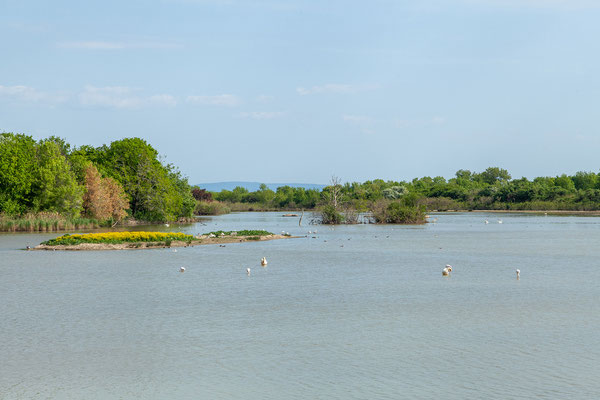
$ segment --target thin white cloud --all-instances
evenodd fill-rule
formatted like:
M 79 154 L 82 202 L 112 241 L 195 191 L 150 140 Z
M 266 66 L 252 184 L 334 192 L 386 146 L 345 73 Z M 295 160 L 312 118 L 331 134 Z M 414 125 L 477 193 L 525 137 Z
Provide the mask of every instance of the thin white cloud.
M 186 101 L 190 103 L 194 103 L 204 105 L 222 106 L 233 107 L 241 104 L 241 100 L 238 96 L 230 94 L 223 94 L 219 95 L 215 95 L 211 96 L 203 95 L 192 95 L 187 97 Z
M 259 120 L 263 120 L 274 119 L 282 117 L 286 114 L 283 112 L 267 111 L 269 112 L 260 111 L 262 112 L 255 111 L 253 112 L 242 112 L 238 114 L 241 118 L 245 118 Z
M 82 105 L 89 106 L 98 106 L 124 109 L 131 108 L 138 108 L 146 106 L 167 106 L 171 107 L 176 105 L 177 101 L 172 95 L 164 94 L 145 96 L 139 95 L 140 90 L 132 88 L 119 86 L 105 87 L 95 87 L 88 84 L 79 95 L 79 100 Z
M 61 48 L 70 49 L 97 50 L 112 50 L 135 49 L 164 49 L 181 48 L 181 45 L 172 43 L 152 42 L 120 42 L 98 41 L 71 41 L 67 42 L 61 42 L 57 43 L 57 47 Z
M 8 86 L 4 86 L 0 85 L 0 97 L 23 102 L 46 103 L 54 104 L 66 101 L 69 97 L 65 94 L 57 93 L 49 93 L 38 90 L 32 87 L 22 85 Z
M 368 135 L 373 135 L 377 132 L 371 127 L 378 122 L 371 117 L 363 115 L 354 115 L 344 114 L 341 119 L 345 122 L 355 126 L 360 129 L 361 132 Z
M 372 118 L 368 117 L 369 116 L 357 115 L 344 115 L 343 114 L 342 119 L 346 122 L 357 124 L 363 124 L 367 123 L 372 122 Z
M 350 94 L 359 92 L 367 90 L 371 90 L 378 87 L 378 85 L 362 85 L 340 84 L 330 83 L 325 85 L 317 86 L 313 86 L 309 88 L 302 87 L 298 87 L 296 90 L 299 95 L 307 95 L 327 93 L 344 94 Z
M 417 128 L 426 127 L 446 125 L 447 120 L 444 116 L 434 116 L 428 119 L 419 119 L 407 120 L 397 119 L 393 121 L 393 125 L 397 128 L 403 129 L 408 128 Z
M 256 101 L 260 103 L 268 103 L 274 100 L 274 96 L 268 95 L 260 95 L 256 97 Z
M 165 94 L 162 94 L 158 95 L 153 95 L 149 97 L 148 98 L 148 104 L 164 105 L 172 107 L 176 105 L 177 101 L 175 97 L 171 95 Z

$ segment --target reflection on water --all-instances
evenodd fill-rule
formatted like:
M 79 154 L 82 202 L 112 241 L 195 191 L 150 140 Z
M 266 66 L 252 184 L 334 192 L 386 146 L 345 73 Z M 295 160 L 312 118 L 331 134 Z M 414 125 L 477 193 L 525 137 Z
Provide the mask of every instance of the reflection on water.
M 595 280 L 600 261 L 600 218 L 588 217 L 558 217 L 538 215 L 439 214 L 437 223 L 424 226 L 299 226 L 297 218 L 282 218 L 280 213 L 245 213 L 202 219 L 205 224 L 153 228 L 197 234 L 214 230 L 264 229 L 309 237 L 278 241 L 157 250 L 101 252 L 28 252 L 17 250 L 58 235 L 0 234 L 0 399 L 50 398 L 55 399 L 173 398 L 206 399 L 383 399 L 416 398 L 429 399 L 506 398 L 585 399 L 600 398 L 600 333 L 599 286 Z M 444 278 L 441 273 L 446 263 L 454 266 L 450 278 Z M 259 266 L 263 255 L 269 260 L 266 268 Z

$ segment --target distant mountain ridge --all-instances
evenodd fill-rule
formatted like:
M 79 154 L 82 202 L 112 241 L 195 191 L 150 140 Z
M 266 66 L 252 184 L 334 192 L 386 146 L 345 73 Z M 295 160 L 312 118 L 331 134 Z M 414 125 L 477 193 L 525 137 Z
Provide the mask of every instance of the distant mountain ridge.
M 230 182 L 201 183 L 196 185 L 202 189 L 213 192 L 219 192 L 224 189 L 227 190 L 232 190 L 236 187 L 241 186 L 252 192 L 260 189 L 261 182 L 230 181 Z M 276 191 L 277 188 L 282 186 L 299 187 L 307 189 L 316 189 L 320 190 L 327 186 L 322 184 L 300 183 L 265 183 L 271 190 Z

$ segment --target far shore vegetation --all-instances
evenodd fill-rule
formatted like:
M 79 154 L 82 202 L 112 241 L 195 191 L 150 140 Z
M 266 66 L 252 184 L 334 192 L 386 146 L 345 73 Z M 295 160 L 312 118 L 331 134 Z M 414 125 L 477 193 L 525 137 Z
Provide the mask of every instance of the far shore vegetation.
M 307 211 L 309 222 L 326 224 L 381 223 L 424 224 L 426 212 L 467 210 L 514 211 L 600 211 L 600 175 L 593 172 L 578 172 L 574 175 L 513 179 L 506 169 L 491 167 L 481 172 L 458 170 L 453 178 L 447 180 L 441 176 L 416 178 L 411 181 L 386 181 L 378 179 L 364 182 L 343 183 L 335 176 L 323 190 L 283 186 L 274 191 L 262 184 L 258 190 L 251 192 L 242 187 L 214 192 L 189 185 L 188 181 L 174 165 L 165 163 L 151 145 L 138 138 L 126 138 L 98 147 L 87 146 L 73 147 L 62 139 L 54 136 L 37 141 L 24 134 L 0 133 L 0 231 L 39 231 L 43 232 L 111 227 L 126 224 L 181 222 L 192 222 L 195 215 L 217 215 L 240 211 Z
M 243 187 L 217 192 L 204 192 L 203 201 L 223 213 L 228 209 L 232 211 L 272 211 L 281 210 L 300 211 L 314 211 L 313 221 L 324 223 L 350 223 L 365 222 L 388 223 L 422 223 L 426 212 L 447 211 L 557 211 L 587 212 L 600 210 L 600 174 L 592 172 L 578 172 L 574 175 L 562 175 L 551 177 L 538 177 L 531 180 L 525 178 L 513 179 L 507 170 L 495 166 L 478 173 L 467 170 L 458 170 L 454 177 L 447 180 L 441 176 L 416 178 L 411 181 L 386 181 L 378 179 L 361 183 L 341 183 L 338 178 L 333 177 L 329 185 L 322 190 L 283 186 L 274 191 L 262 184 L 258 191 L 250 192 Z

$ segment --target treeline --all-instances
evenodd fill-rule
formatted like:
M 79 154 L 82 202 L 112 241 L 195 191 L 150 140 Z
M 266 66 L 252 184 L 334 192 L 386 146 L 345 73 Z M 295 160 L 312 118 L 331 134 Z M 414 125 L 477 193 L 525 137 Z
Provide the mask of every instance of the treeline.
M 159 159 L 157 150 L 140 138 L 127 138 L 98 147 L 87 146 L 73 147 L 62 139 L 55 136 L 37 141 L 25 134 L 0 133 L 0 217 L 4 220 L 14 217 L 28 215 L 27 219 L 31 220 L 30 214 L 61 216 L 72 219 L 86 217 L 102 223 L 113 223 L 129 217 L 145 221 L 171 221 L 192 216 L 195 203 L 187 179 L 171 164 L 163 164 Z
M 359 212 L 372 211 L 376 202 L 399 200 L 410 194 L 419 205 L 423 205 L 430 210 L 600 210 L 600 175 L 593 172 L 579 172 L 571 176 L 565 174 L 553 177 L 539 177 L 532 180 L 525 178 L 513 179 L 507 170 L 495 166 L 478 173 L 467 170 L 458 170 L 454 177 L 447 180 L 442 176 L 416 178 L 411 181 L 386 181 L 378 179 L 360 183 L 330 184 L 321 191 L 283 186 L 274 191 L 263 185 L 256 192 L 250 192 L 240 186 L 231 191 L 226 190 L 212 193 L 212 198 L 234 208 L 245 204 L 248 209 L 263 210 L 275 209 L 310 210 L 327 205 L 335 186 L 339 190 L 337 202 L 344 207 L 350 207 Z
M 238 186 L 231 191 L 227 190 L 223 190 L 219 192 L 212 193 L 212 198 L 218 201 L 233 204 L 239 203 L 246 204 L 251 208 L 253 204 L 257 209 L 313 209 L 322 201 L 322 192 L 316 189 L 307 189 L 299 187 L 294 187 L 286 186 L 278 187 L 276 191 L 271 190 L 266 184 L 261 184 L 258 191 L 251 192 L 244 188 Z

